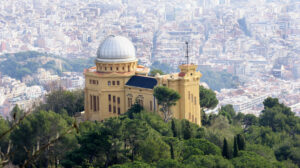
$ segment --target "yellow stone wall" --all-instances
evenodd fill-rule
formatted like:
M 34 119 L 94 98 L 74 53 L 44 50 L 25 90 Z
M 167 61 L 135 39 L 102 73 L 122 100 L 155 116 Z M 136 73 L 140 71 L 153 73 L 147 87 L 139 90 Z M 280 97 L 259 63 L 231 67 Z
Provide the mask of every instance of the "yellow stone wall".
M 128 98 L 132 97 L 132 104 L 134 104 L 137 98 L 142 101 L 143 106 L 147 111 L 159 113 L 162 116 L 156 101 L 153 96 L 153 90 L 149 89 L 127 86 L 125 86 L 126 82 L 134 75 L 140 73 L 136 72 L 137 62 L 117 63 L 96 63 L 96 68 L 85 71 L 85 119 L 101 121 L 110 117 L 118 116 L 118 108 L 120 108 L 120 114 L 122 114 L 130 108 L 129 105 Z M 200 106 L 199 101 L 199 84 L 201 73 L 196 71 L 197 65 L 182 65 L 179 67 L 181 70 L 180 74 L 172 74 L 157 76 L 158 85 L 166 86 L 175 90 L 181 95 L 180 100 L 171 109 L 175 118 L 180 119 L 186 119 L 201 126 Z M 99 104 L 99 108 L 96 107 L 96 112 L 94 109 L 94 104 L 92 104 L 91 96 L 98 96 L 99 100 L 96 98 Z M 111 105 L 111 112 L 109 112 L 109 105 Z M 111 95 L 111 99 L 109 102 L 109 95 Z M 115 96 L 115 103 L 113 100 L 113 96 Z M 116 110 L 114 114 L 114 107 L 116 107 Z M 118 104 L 118 97 L 120 101 Z

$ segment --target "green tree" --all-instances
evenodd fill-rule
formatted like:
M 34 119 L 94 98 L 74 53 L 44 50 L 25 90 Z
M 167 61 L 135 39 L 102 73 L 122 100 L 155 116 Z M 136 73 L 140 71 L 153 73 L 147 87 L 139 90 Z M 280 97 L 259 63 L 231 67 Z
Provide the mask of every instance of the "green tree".
M 221 156 L 211 155 L 193 155 L 188 159 L 184 161 L 184 163 L 185 167 L 192 168 L 228 168 L 233 168 L 233 166 L 230 162 L 230 161 L 225 159 Z
M 168 122 L 168 120 L 172 118 L 172 114 L 173 115 L 171 110 L 170 107 L 176 105 L 176 100 L 177 102 L 180 98 L 180 97 L 179 93 L 178 93 L 172 89 L 168 88 L 164 86 L 159 86 L 154 88 L 154 95 L 158 102 L 158 105 L 162 106 L 160 110 L 163 113 L 164 117 L 164 121 L 167 122 Z
M 261 156 L 260 156 L 253 152 L 241 151 L 240 152 L 239 156 L 232 159 L 232 164 L 233 162 L 234 167 L 239 168 L 251 167 L 252 168 L 262 168 L 260 167 L 268 168 L 275 167 L 275 165 L 267 160 Z
M 184 139 L 188 139 L 192 138 L 193 134 L 192 136 L 192 129 L 190 125 L 190 122 L 189 121 L 185 120 L 184 129 L 183 133 Z
M 68 122 L 58 114 L 50 111 L 49 112 L 43 111 L 38 111 L 26 117 L 22 123 L 17 127 L 13 131 L 10 137 L 12 142 L 14 153 L 11 157 L 14 164 L 18 165 L 22 165 L 30 161 L 34 163 L 29 163 L 36 166 L 47 167 L 51 165 L 54 166 L 57 162 L 59 160 L 65 156 L 66 152 L 72 150 L 72 149 L 76 143 L 75 136 L 71 134 L 67 135 L 65 134 L 69 126 Z M 39 149 L 46 145 L 46 147 L 49 143 L 49 147 L 39 153 L 38 158 L 34 158 Z M 55 138 L 60 136 L 60 135 L 66 135 L 61 137 L 59 141 L 54 145 L 50 144 Z
M 267 160 L 271 162 L 275 162 L 277 161 L 273 150 L 270 147 L 258 144 L 248 144 L 245 150 L 251 152 L 253 152 L 263 157 Z
M 200 87 L 199 85 L 199 88 L 200 106 L 205 109 L 211 109 L 215 108 L 218 104 L 218 101 L 216 97 L 216 93 L 212 90 L 211 89 L 207 89 L 201 85 Z
M 173 134 L 174 137 L 177 137 L 177 131 L 175 123 L 175 120 L 173 119 L 172 118 L 171 127 Z
M 74 92 L 69 91 L 59 90 L 57 91 L 51 92 L 51 93 L 47 95 L 46 102 L 47 103 L 38 108 L 40 109 L 49 110 L 51 110 L 57 113 L 61 113 L 64 110 L 68 111 L 67 112 L 70 116 L 74 116 L 76 112 L 80 112 L 84 110 L 84 94 L 83 90 L 73 91 Z
M 184 165 L 176 160 L 170 159 L 163 159 L 165 160 L 161 160 L 158 162 L 157 163 L 155 167 L 158 168 L 183 168 L 184 166 Z
M 237 138 L 235 135 L 234 140 L 234 149 L 233 152 L 234 150 L 233 155 L 235 157 L 239 156 L 238 155 L 238 149 L 239 151 L 237 142 Z
M 259 121 L 258 117 L 254 116 L 256 115 L 250 114 L 246 114 L 243 119 L 243 124 L 244 124 L 246 129 L 251 126 L 254 125 L 258 125 Z
M 134 118 L 134 114 L 136 114 L 140 113 L 144 110 L 143 106 L 142 106 L 137 102 L 136 101 L 126 113 L 129 118 L 132 119 Z
M 195 149 L 198 149 L 203 152 L 204 155 L 221 155 L 221 151 L 219 147 L 205 139 L 198 139 L 192 138 L 188 140 L 185 140 L 184 142 L 184 146 L 187 147 L 191 147 Z
M 232 105 L 231 104 L 227 104 L 229 105 L 222 106 L 219 112 L 219 115 L 223 115 L 223 116 L 227 117 L 227 118 L 230 124 L 231 122 L 232 124 L 232 118 L 234 118 L 236 114 L 236 113 Z
M 300 131 L 300 127 L 297 125 L 300 123 L 299 120 L 291 110 L 290 108 L 281 103 L 279 103 L 277 98 L 270 98 L 270 97 L 264 100 L 264 109 L 261 113 L 259 123 L 263 126 L 268 126 L 272 128 L 272 130 L 276 132 L 285 131 L 289 132 L 291 134 L 299 133 Z
M 17 121 L 24 115 L 24 111 L 20 109 L 18 105 L 15 105 L 15 106 L 11 112 L 10 111 L 10 116 L 13 122 Z
M 6 155 L 11 151 L 8 151 L 9 141 L 9 136 L 10 134 L 9 133 L 7 134 L 1 138 L 0 139 L 0 168 L 4 163 L 1 162 L 5 162 L 7 160 Z M 3 135 L 4 132 L 8 130 L 9 130 L 9 122 L 5 120 L 0 116 L 0 135 Z
M 238 134 L 236 138 L 236 139 L 238 150 L 245 150 L 246 146 L 245 138 L 243 134 Z
M 134 161 L 134 162 L 127 163 L 120 165 L 117 164 L 110 167 L 111 168 L 152 168 L 152 166 L 146 163 L 138 161 Z
M 222 155 L 223 157 L 229 159 L 229 151 L 228 144 L 226 138 L 224 138 L 223 144 Z
M 163 71 L 159 69 L 152 69 L 150 72 L 150 76 L 154 76 L 158 73 L 160 75 L 164 75 Z

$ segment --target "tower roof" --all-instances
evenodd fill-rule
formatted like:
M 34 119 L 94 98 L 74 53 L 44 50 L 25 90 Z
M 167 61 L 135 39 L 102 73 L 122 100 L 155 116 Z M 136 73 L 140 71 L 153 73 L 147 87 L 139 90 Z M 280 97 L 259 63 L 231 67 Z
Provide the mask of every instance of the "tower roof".
M 121 36 L 118 36 L 110 35 L 100 44 L 97 52 L 97 56 L 96 61 L 99 62 L 125 62 L 134 61 L 136 60 L 134 44 L 133 46 L 132 42 L 125 37 Z

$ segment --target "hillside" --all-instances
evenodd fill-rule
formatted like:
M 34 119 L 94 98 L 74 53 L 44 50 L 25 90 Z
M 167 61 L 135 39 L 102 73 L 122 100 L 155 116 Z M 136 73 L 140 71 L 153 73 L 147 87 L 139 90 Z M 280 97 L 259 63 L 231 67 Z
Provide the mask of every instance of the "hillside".
M 19 79 L 19 80 L 28 75 L 32 75 L 37 72 L 38 68 L 43 68 L 50 71 L 55 74 L 61 74 L 61 71 L 83 72 L 84 69 L 93 65 L 93 58 L 83 59 L 71 59 L 61 58 L 57 56 L 49 54 L 36 52 L 32 51 L 22 52 L 18 53 L 1 55 L 0 58 L 0 71 L 3 75 L 7 75 L 14 78 Z
M 32 75 L 36 73 L 39 68 L 43 68 L 50 71 L 55 74 L 61 74 L 61 70 L 69 72 L 83 72 L 84 69 L 90 67 L 94 65 L 94 58 L 92 57 L 85 59 L 68 59 L 59 57 L 55 55 L 30 51 L 24 52 L 9 54 L 0 55 L 0 71 L 3 75 L 7 75 L 20 80 L 24 77 L 28 75 Z M 226 72 L 219 72 L 211 70 L 203 69 L 199 69 L 203 75 L 200 81 L 206 83 L 214 90 L 219 91 L 223 88 L 234 88 L 238 86 L 239 82 L 238 78 Z M 153 69 L 159 69 L 166 73 L 170 73 L 178 71 L 172 68 L 168 65 L 163 63 L 154 62 L 150 68 Z

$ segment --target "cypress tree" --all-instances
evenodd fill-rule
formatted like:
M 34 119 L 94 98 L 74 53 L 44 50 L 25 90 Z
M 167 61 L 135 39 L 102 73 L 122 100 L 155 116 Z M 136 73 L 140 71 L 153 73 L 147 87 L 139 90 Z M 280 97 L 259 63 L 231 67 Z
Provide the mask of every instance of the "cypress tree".
M 172 119 L 171 126 L 171 127 L 173 134 L 174 137 L 177 137 L 177 132 L 175 123 L 174 119 Z
M 223 157 L 227 158 L 228 159 L 229 159 L 229 155 L 228 144 L 226 138 L 224 138 L 223 147 L 222 153 Z
M 185 121 L 184 134 L 183 132 L 184 136 L 184 139 L 190 139 L 192 136 L 192 132 L 191 127 L 189 121 Z
M 170 146 L 171 159 L 174 159 L 174 153 L 173 144 L 171 143 L 169 144 Z
M 246 144 L 245 143 L 245 139 L 243 135 L 242 134 L 238 134 L 237 137 L 237 142 L 239 151 L 240 150 L 245 150 Z
M 235 135 L 234 140 L 234 149 L 233 156 L 236 157 L 238 156 L 238 149 L 237 138 Z

